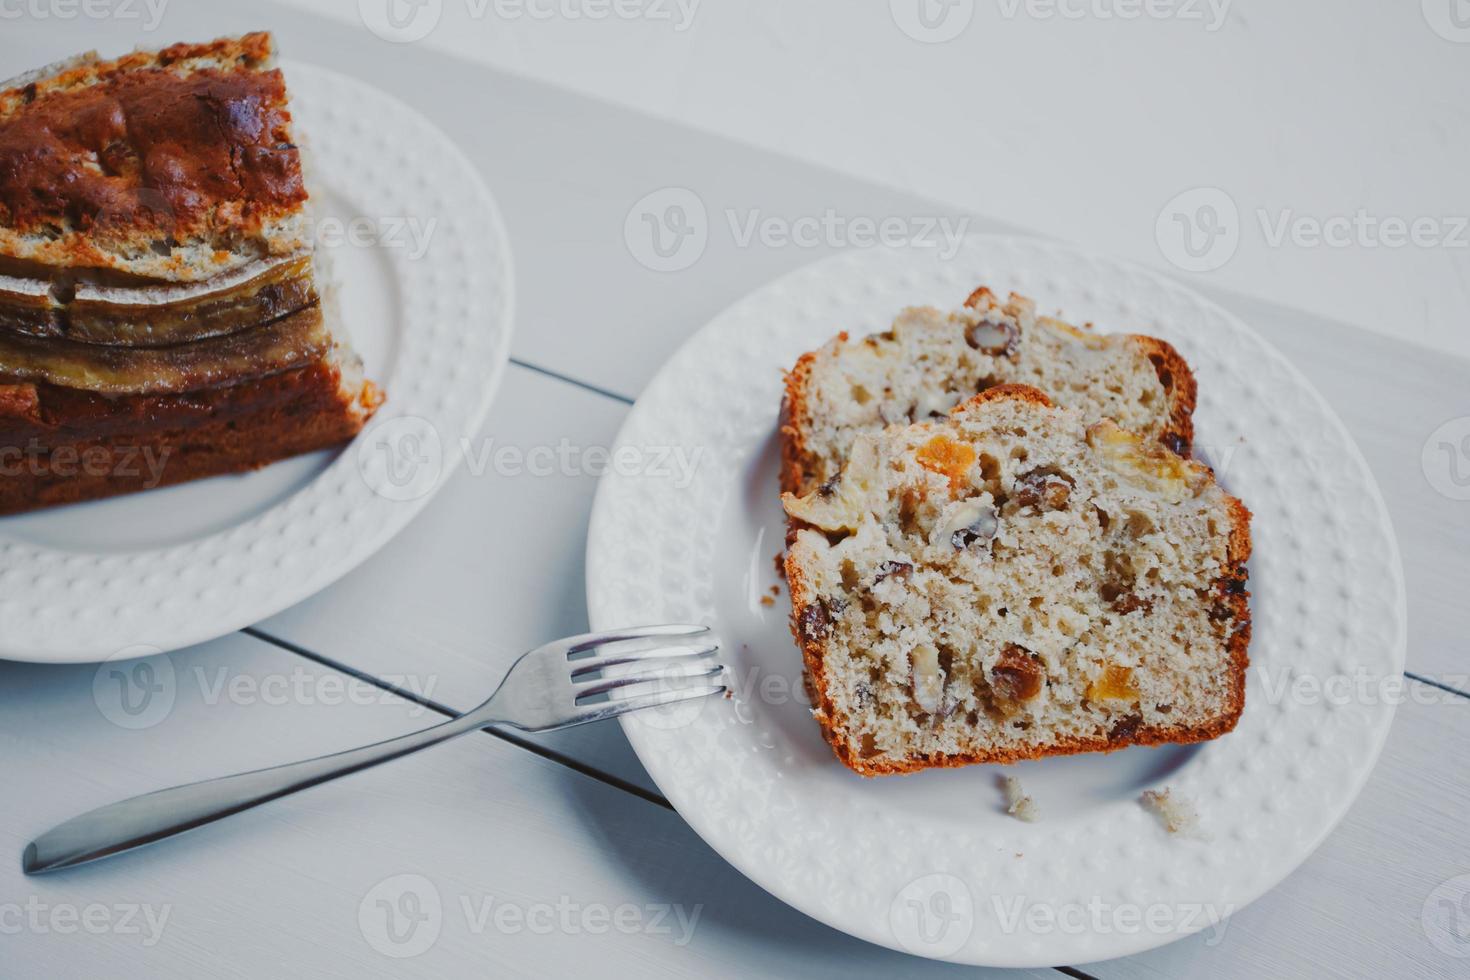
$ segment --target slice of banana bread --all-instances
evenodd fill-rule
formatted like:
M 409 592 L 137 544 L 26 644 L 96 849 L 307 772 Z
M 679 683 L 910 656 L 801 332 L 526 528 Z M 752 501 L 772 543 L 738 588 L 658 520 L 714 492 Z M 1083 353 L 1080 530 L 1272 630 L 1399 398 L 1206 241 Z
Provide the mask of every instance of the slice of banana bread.
M 287 90 L 269 33 L 257 33 L 102 60 L 93 53 L 0 84 L 0 515 L 97 498 L 255 468 L 289 456 L 339 445 L 357 435 L 383 400 L 346 340 L 311 232 L 310 199 Z
M 1036 313 L 1032 300 L 1013 294 L 1003 303 L 984 286 L 970 296 L 963 309 L 949 314 L 926 306 L 902 311 L 888 332 L 853 341 L 844 333 L 816 351 L 804 355 L 787 376 L 782 418 L 782 490 L 805 495 L 837 473 L 858 434 L 942 415 L 976 393 L 1002 383 L 1020 383 L 1040 388 L 1059 404 L 1077 409 L 1089 420 L 1109 418 L 1147 439 L 1160 441 L 1184 457 L 1191 453 L 1196 385 L 1183 356 L 1163 340 L 1139 335 L 1100 335 Z
M 793 605 L 792 629 L 803 652 L 817 720 L 842 763 L 866 776 L 1216 737 L 1232 730 L 1242 710 L 1250 624 L 1245 564 L 1251 549 L 1248 509 L 1218 486 L 1211 471 L 1107 420 L 1092 423 L 1078 410 L 1058 407 L 1034 387 L 1002 384 L 974 397 L 945 417 L 858 435 L 842 473 L 806 497 L 782 496 L 795 533 L 785 562 Z

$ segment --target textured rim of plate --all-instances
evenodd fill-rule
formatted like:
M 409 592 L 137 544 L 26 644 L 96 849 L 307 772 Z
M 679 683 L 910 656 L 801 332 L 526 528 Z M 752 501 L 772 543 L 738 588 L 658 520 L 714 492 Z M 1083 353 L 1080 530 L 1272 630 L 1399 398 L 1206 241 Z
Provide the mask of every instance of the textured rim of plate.
M 625 420 L 616 446 L 703 445 L 702 476 L 680 495 L 665 482 L 609 473 L 600 482 L 589 529 L 586 574 L 590 623 L 595 630 L 648 622 L 713 622 L 717 529 L 690 535 L 724 510 L 741 472 L 774 431 L 780 384 L 765 377 L 839 330 L 883 329 L 896 309 L 913 302 L 957 303 L 978 283 L 1026 291 L 1041 298 L 1075 292 L 1091 307 L 1112 303 L 1108 322 L 1163 335 L 1180 348 L 1200 376 L 1200 446 L 1215 433 L 1236 434 L 1224 417 L 1256 413 L 1253 425 L 1294 426 L 1296 443 L 1316 451 L 1283 465 L 1232 467 L 1221 478 L 1256 511 L 1252 584 L 1256 622 L 1246 711 L 1235 733 L 1207 746 L 1164 782 L 1200 803 L 1215 842 L 1206 846 L 1167 837 L 1140 805 L 1107 804 L 1078 825 L 1019 824 L 998 839 L 933 826 L 896 825 L 874 805 L 803 810 L 774 758 L 782 735 L 752 706 L 744 723 L 718 700 L 677 729 L 631 716 L 622 724 L 638 756 L 665 795 L 702 838 L 740 871 L 787 904 L 837 929 L 890 948 L 929 955 L 903 943 L 888 917 L 904 887 L 939 874 L 985 883 L 988 896 L 1005 893 L 1059 906 L 1092 898 L 1141 906 L 1207 895 L 1233 914 L 1269 890 L 1309 857 L 1347 812 L 1375 765 L 1395 713 L 1391 703 L 1316 706 L 1263 698 L 1258 668 L 1324 677 L 1364 670 L 1372 681 L 1402 674 L 1406 641 L 1406 598 L 1400 555 L 1383 498 L 1362 454 L 1326 400 L 1280 352 L 1226 310 L 1176 282 L 1137 266 L 1041 240 L 973 235 L 949 263 L 921 250 L 851 252 L 815 263 L 757 290 L 721 313 L 668 360 Z M 1209 917 L 1175 933 L 1016 933 L 975 941 L 937 958 L 984 966 L 1033 967 L 1094 962 L 1153 949 L 1213 924 Z M 1048 857 L 1009 866 L 994 857 L 1013 848 Z M 1306 489 L 1281 487 L 1302 470 Z M 1263 454 L 1247 440 L 1238 451 Z
M 387 376 L 376 377 L 389 398 L 362 435 L 306 486 L 263 513 L 228 529 L 173 547 L 123 553 L 89 554 L 48 549 L 4 538 L 0 523 L 0 657 L 35 662 L 82 662 L 175 649 L 223 635 L 273 615 L 329 585 L 367 559 L 407 525 L 462 462 L 464 442 L 484 419 L 508 361 L 514 307 L 512 258 L 500 211 L 476 169 L 449 137 L 407 104 L 357 79 L 315 66 L 289 62 L 284 65 L 297 124 L 308 137 L 319 188 L 345 197 L 365 215 L 431 216 L 438 220 L 426 254 L 411 262 L 399 249 L 382 249 L 392 262 L 402 300 L 394 361 Z M 358 451 L 377 429 L 397 422 L 389 434 L 432 427 L 440 446 L 438 478 L 414 499 L 395 499 L 373 490 Z

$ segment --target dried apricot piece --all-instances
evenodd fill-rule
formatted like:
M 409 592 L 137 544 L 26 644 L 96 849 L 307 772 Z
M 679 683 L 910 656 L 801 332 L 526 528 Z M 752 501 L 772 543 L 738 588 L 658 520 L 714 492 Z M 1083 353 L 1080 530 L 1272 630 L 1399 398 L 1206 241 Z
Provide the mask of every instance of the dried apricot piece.
M 952 494 L 968 485 L 968 474 L 976 459 L 976 452 L 971 446 L 954 440 L 944 435 L 937 435 L 917 450 L 916 455 L 917 462 L 926 469 L 943 475 L 948 479 Z
M 1137 696 L 1132 680 L 1132 668 L 1111 664 L 1105 667 L 1103 674 L 1089 685 L 1086 696 L 1090 700 L 1130 700 Z

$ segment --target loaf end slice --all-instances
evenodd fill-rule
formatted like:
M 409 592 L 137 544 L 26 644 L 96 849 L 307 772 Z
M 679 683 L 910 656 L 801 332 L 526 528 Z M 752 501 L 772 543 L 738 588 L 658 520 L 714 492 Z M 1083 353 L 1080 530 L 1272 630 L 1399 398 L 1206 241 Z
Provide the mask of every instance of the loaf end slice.
M 782 414 L 782 490 L 800 495 L 808 493 L 837 473 L 856 437 L 885 427 L 939 417 L 977 393 L 1001 384 L 1018 383 L 1040 388 L 1059 405 L 1078 409 L 1090 421 L 1109 417 L 1144 439 L 1161 442 L 1182 457 L 1191 454 L 1196 383 L 1186 360 L 1166 341 L 1142 335 L 1101 335 L 1037 313 L 1034 301 L 1014 294 L 1002 302 L 988 287 L 975 290 L 960 310 L 947 313 L 931 307 L 910 308 L 899 314 L 889 331 L 855 340 L 845 333 L 800 359 L 786 377 Z

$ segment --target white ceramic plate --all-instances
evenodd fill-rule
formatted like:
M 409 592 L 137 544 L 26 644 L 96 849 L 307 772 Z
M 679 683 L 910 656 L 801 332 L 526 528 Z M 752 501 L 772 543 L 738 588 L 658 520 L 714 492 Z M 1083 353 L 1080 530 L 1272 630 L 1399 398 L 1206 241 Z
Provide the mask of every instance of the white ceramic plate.
M 365 432 L 348 448 L 285 461 L 248 475 L 221 477 L 125 497 L 0 519 L 0 657 L 37 661 L 84 661 L 165 651 L 206 640 L 268 617 L 328 585 L 355 567 L 400 531 L 460 463 L 463 442 L 481 423 L 508 359 L 513 304 L 511 258 L 498 209 L 472 165 L 446 136 L 408 106 L 360 81 L 308 65 L 285 66 L 297 126 L 308 142 L 320 244 L 338 282 L 346 332 L 389 399 Z
M 1402 673 L 1406 603 L 1399 554 L 1379 492 L 1358 450 L 1330 408 L 1283 356 L 1227 312 L 1170 280 L 1125 264 L 1035 240 L 974 237 L 951 262 L 923 250 L 851 253 L 807 268 L 750 295 L 695 335 L 650 384 L 624 424 L 619 443 L 645 452 L 674 447 L 701 454 L 692 486 L 653 473 L 603 478 L 592 519 L 588 552 L 589 612 L 594 629 L 656 622 L 709 622 L 721 632 L 735 697 L 625 720 L 627 735 L 660 788 L 702 837 L 744 873 L 790 905 L 852 935 L 921 955 L 997 967 L 1075 964 L 1131 954 L 1205 928 L 1261 895 L 1306 859 L 1344 814 L 1375 763 L 1393 714 L 1379 684 Z M 1101 330 L 1152 333 L 1175 343 L 1198 373 L 1198 449 L 1255 513 L 1251 582 L 1255 628 L 1246 709 L 1236 732 L 1213 743 L 1044 760 L 1013 767 L 1044 816 L 1031 825 L 1007 816 L 992 765 L 867 781 L 840 767 L 822 740 L 801 693 L 799 658 L 786 628 L 787 598 L 765 605 L 783 535 L 777 488 L 776 428 L 782 369 L 841 328 L 860 334 L 882 330 L 904 304 L 956 306 L 980 283 L 1029 295 Z M 1195 804 L 1206 840 L 1172 836 L 1137 801 L 1143 789 L 1164 787 Z

